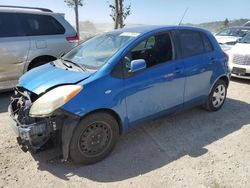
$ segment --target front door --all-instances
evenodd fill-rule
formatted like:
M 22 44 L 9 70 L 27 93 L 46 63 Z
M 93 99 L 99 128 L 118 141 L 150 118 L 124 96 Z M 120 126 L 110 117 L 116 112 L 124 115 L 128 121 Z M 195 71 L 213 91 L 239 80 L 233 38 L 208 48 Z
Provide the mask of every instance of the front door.
M 175 56 L 173 48 L 172 40 L 169 33 L 165 33 L 149 37 L 143 41 L 128 53 L 124 60 L 127 65 L 133 60 L 140 59 L 144 59 L 147 64 L 147 68 L 138 72 L 130 73 L 125 69 L 125 76 L 124 80 L 127 109 L 127 114 L 130 124 L 131 124 L 149 117 L 159 115 L 165 111 L 173 109 L 175 107 L 181 107 L 183 103 L 184 85 L 185 79 L 183 63 L 181 60 L 175 60 Z

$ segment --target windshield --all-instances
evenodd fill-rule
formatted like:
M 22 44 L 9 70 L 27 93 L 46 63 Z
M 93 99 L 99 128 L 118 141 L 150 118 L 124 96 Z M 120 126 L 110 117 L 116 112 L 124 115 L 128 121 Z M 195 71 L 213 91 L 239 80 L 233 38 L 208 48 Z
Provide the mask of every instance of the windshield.
M 89 40 L 78 46 L 62 57 L 62 59 L 73 62 L 74 63 L 79 64 L 87 68 L 88 69 L 97 69 L 99 68 L 107 62 L 109 58 L 113 56 L 116 52 L 133 38 L 134 38 L 140 34 L 138 33 L 131 33 L 123 32 L 125 33 L 107 34 L 101 35 L 93 38 Z
M 239 41 L 241 43 L 250 43 L 250 33 L 248 34 Z
M 247 28 L 226 28 L 228 29 L 224 29 L 216 34 L 218 36 L 231 36 L 242 37 L 246 35 L 249 31 L 249 29 Z

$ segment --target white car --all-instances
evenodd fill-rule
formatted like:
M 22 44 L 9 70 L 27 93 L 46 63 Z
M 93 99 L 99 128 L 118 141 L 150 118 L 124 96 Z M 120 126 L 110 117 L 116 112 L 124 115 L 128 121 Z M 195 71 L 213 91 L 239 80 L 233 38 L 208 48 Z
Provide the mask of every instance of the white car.
M 242 27 L 230 27 L 222 30 L 216 34 L 215 33 L 215 38 L 216 38 L 218 42 L 221 46 L 224 51 L 230 50 L 237 42 L 239 40 L 243 37 L 250 31 L 250 27 L 244 27 L 240 26 Z
M 227 53 L 229 57 L 229 65 L 231 72 L 232 76 L 241 78 L 250 79 L 250 33 L 244 37 L 234 46 L 228 51 L 227 52 Z

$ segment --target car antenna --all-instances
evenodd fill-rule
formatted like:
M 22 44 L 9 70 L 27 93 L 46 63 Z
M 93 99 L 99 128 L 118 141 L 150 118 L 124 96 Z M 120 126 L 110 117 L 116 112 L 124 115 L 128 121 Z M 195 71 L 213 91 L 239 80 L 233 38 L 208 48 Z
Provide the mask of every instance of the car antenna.
M 189 8 L 186 8 L 182 17 L 178 25 L 181 25 L 184 18 Z

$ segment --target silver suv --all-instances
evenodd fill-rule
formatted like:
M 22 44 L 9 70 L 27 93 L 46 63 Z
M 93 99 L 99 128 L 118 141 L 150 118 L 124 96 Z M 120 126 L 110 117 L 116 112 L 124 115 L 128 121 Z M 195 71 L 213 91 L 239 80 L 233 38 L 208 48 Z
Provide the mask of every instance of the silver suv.
M 27 7 L 5 6 L 0 6 L 0 79 L 0 91 L 6 90 L 14 87 L 17 83 L 18 78 L 27 71 L 33 68 L 54 60 L 61 56 L 64 53 L 68 51 L 78 44 L 78 37 L 73 27 L 64 19 L 64 15 L 59 13 L 54 13 L 48 9 Z

